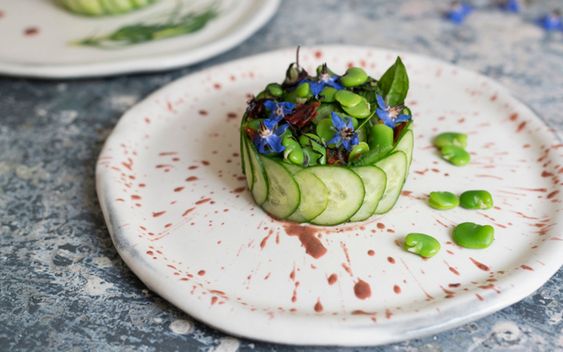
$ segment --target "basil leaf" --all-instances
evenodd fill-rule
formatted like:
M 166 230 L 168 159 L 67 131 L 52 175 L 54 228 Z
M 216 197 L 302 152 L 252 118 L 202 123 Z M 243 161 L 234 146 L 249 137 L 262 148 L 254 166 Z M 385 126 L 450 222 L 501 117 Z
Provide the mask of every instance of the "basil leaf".
M 403 105 L 409 88 L 409 82 L 407 73 L 404 65 L 398 56 L 395 62 L 382 76 L 378 83 L 383 93 L 386 103 L 390 106 Z

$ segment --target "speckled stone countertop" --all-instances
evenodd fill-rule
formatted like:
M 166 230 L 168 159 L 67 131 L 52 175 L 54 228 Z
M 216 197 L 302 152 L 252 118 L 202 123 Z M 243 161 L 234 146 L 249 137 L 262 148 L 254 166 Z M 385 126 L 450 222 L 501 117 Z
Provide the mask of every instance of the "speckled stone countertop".
M 111 242 L 95 194 L 94 170 L 96 159 L 104 141 L 123 112 L 152 91 L 183 75 L 223 62 L 272 49 L 300 44 L 341 43 L 389 47 L 433 56 L 483 73 L 499 81 L 540 114 L 562 136 L 563 125 L 563 33 L 547 34 L 532 22 L 539 14 L 561 4 L 560 0 L 536 1 L 521 15 L 505 14 L 485 1 L 473 1 L 478 7 L 463 26 L 453 26 L 439 16 L 447 1 L 414 0 L 350 1 L 308 1 L 286 0 L 270 24 L 237 48 L 206 62 L 187 68 L 162 73 L 73 81 L 46 81 L 0 78 L 0 351 L 34 350 L 161 351 L 213 350 L 218 351 L 296 351 L 306 348 L 268 344 L 229 337 L 197 322 L 146 289 L 121 261 Z M 533 295 L 518 303 L 486 318 L 434 336 L 368 349 L 400 351 L 552 351 L 563 349 L 563 331 L 561 293 L 563 274 L 562 269 Z M 325 350 L 319 347 L 306 350 Z

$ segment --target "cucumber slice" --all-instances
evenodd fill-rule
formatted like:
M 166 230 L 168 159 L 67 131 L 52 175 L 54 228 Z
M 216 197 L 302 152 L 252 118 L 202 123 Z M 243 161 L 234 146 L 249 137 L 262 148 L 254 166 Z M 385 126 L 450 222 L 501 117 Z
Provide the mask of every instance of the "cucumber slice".
M 386 173 L 376 166 L 363 166 L 361 167 L 354 167 L 352 170 L 360 176 L 363 182 L 365 189 L 365 194 L 362 206 L 360 208 L 350 219 L 350 221 L 362 221 L 373 215 L 379 202 L 382 197 L 386 187 Z
M 406 154 L 408 161 L 408 165 L 409 167 L 412 162 L 414 142 L 414 134 L 412 130 L 408 129 L 403 135 L 396 145 L 395 150 L 404 152 Z
M 297 165 L 286 162 L 283 163 L 285 164 L 283 164 L 288 171 L 293 175 L 294 175 L 300 171 L 304 168 Z
M 273 216 L 280 219 L 284 219 L 290 216 L 299 206 L 301 197 L 299 187 L 297 183 L 289 171 L 285 168 L 284 163 L 276 161 L 264 156 L 259 156 L 266 172 L 268 183 L 268 189 L 267 200 L 262 204 L 262 208 L 267 212 Z
M 253 184 L 251 189 L 253 197 L 256 203 L 260 205 L 264 203 L 268 197 L 269 188 L 268 183 L 268 179 L 265 172 L 260 158 L 252 143 L 246 138 L 245 138 L 247 150 L 248 150 L 248 157 L 251 165 L 252 173 Z
M 382 169 L 386 173 L 387 179 L 385 190 L 383 195 L 376 209 L 375 214 L 382 214 L 387 212 L 394 206 L 398 199 L 400 194 L 406 177 L 408 166 L 408 162 L 406 154 L 401 151 L 397 151 L 377 162 L 376 166 Z
M 241 139 L 240 137 L 241 143 L 240 147 L 241 149 L 241 156 L 243 168 L 243 173 L 245 174 L 247 183 L 248 189 L 251 190 L 254 182 L 253 175 L 252 166 L 250 162 L 250 158 L 248 148 L 246 144 L 246 138 L 245 136 L 241 134 Z
M 307 169 L 321 179 L 328 189 L 328 201 L 327 208 L 318 216 L 310 221 L 311 223 L 321 225 L 336 225 L 345 222 L 353 216 L 361 206 L 363 202 L 365 193 L 364 185 L 360 176 L 353 171 L 344 167 L 330 166 L 315 166 Z
M 328 197 L 329 191 L 325 184 L 313 173 L 307 169 L 303 169 L 294 175 L 294 178 L 300 188 L 301 196 L 299 208 L 287 219 L 298 222 L 308 222 L 320 215 L 328 206 Z

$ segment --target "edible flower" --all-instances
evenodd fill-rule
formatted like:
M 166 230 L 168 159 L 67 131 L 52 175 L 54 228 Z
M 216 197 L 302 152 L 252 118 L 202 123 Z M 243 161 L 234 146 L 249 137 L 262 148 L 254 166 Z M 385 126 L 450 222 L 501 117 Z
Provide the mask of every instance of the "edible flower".
M 446 13 L 446 18 L 452 22 L 456 24 L 460 24 L 464 21 L 466 16 L 470 14 L 472 10 L 471 6 L 467 4 L 460 1 L 453 1 L 450 6 L 449 10 Z
M 505 1 L 501 2 L 501 8 L 505 10 L 506 11 L 516 13 L 520 12 L 521 7 L 520 0 L 503 0 Z
M 559 10 L 555 10 L 550 13 L 546 15 L 542 18 L 540 19 L 539 24 L 547 31 L 552 31 L 563 30 L 563 24 L 561 14 Z
M 278 121 L 271 119 L 265 119 L 260 125 L 254 138 L 254 142 L 260 154 L 265 154 L 278 153 L 283 152 L 285 148 L 282 144 L 282 140 L 281 136 L 287 129 L 289 125 L 285 124 L 278 126 Z
M 264 102 L 264 106 L 270 113 L 269 118 L 277 123 L 281 121 L 285 116 L 290 115 L 295 110 L 296 104 L 289 102 L 278 102 L 271 100 L 267 100 Z
M 309 80 L 305 81 L 308 82 L 312 93 L 316 98 L 326 86 L 332 87 L 338 90 L 345 88 L 337 81 L 340 77 L 336 75 L 332 75 L 328 70 L 326 64 L 324 64 L 318 75 L 317 80 Z
M 359 139 L 358 135 L 354 130 L 351 118 L 346 118 L 346 121 L 345 121 L 333 111 L 331 114 L 332 123 L 335 131 L 333 138 L 328 142 L 329 146 L 331 144 L 337 145 L 342 144 L 345 150 L 351 151 L 352 147 L 359 143 Z
M 382 96 L 378 95 L 376 97 L 378 107 L 376 111 L 377 116 L 383 121 L 383 123 L 389 127 L 394 128 L 397 124 L 408 121 L 412 118 L 406 114 L 402 114 L 403 106 L 400 105 L 391 107 L 386 104 Z

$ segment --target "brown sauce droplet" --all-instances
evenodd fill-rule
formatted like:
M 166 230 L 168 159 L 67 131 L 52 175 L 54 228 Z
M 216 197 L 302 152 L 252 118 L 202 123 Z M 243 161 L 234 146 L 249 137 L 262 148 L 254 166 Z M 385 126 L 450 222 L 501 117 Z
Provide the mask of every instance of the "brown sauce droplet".
M 308 254 L 314 258 L 317 259 L 323 256 L 327 251 L 327 250 L 316 236 L 317 230 L 316 228 L 309 226 L 305 226 L 297 224 L 288 224 L 290 223 L 282 225 L 289 236 L 297 236 L 305 249 L 307 254 Z
M 359 279 L 354 286 L 354 292 L 356 296 L 360 299 L 366 299 L 370 297 L 371 295 L 371 288 L 369 284 L 361 279 Z

